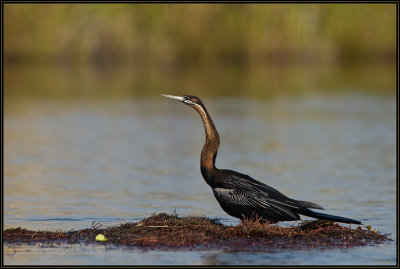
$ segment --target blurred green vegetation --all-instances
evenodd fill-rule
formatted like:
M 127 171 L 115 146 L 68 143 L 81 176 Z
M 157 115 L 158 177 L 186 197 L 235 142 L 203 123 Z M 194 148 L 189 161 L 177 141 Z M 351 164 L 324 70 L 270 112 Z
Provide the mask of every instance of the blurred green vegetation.
M 155 95 L 159 93 L 222 96 L 241 96 L 264 97 L 286 94 L 345 91 L 349 89 L 394 94 L 396 87 L 396 4 L 202 4 L 77 4 L 5 3 L 4 9 L 4 91 L 6 96 L 42 96 L 60 98 L 73 97 L 130 97 L 142 95 Z
M 350 62 L 369 61 L 395 61 L 396 21 L 396 5 L 388 3 L 358 4 L 193 4 L 30 4 L 5 3 L 4 8 L 4 57 L 7 62 L 41 62 L 113 64 L 118 62 L 166 64 L 191 64 L 221 62 L 245 64 L 280 62 L 298 62 L 302 63 L 328 61 Z

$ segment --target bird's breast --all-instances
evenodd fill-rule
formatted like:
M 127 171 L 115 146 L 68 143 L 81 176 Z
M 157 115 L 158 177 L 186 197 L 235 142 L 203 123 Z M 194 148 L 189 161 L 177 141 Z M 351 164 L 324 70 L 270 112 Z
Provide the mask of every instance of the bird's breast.
M 201 166 L 201 173 L 204 179 L 209 186 L 213 188 L 215 185 L 214 175 L 213 170 L 205 166 Z

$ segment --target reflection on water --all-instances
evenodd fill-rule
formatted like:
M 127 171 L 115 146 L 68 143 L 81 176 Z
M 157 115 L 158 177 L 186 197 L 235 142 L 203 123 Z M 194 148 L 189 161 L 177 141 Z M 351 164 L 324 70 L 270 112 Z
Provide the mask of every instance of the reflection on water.
M 13 246 L 5 248 L 4 256 L 7 264 L 12 265 L 28 264 L 45 265 L 80 265 L 84 264 L 97 265 L 180 265 L 184 264 L 195 265 L 310 265 L 358 265 L 362 264 L 391 265 L 395 264 L 395 255 L 388 256 L 388 248 L 373 247 L 346 249 L 302 250 L 272 250 L 252 252 L 218 251 L 145 251 L 129 248 L 121 248 L 113 246 L 97 245 L 74 244 L 49 246 L 43 246 L 38 244 L 34 246 Z
M 10 98 L 6 103 L 4 122 L 4 214 L 5 228 L 20 226 L 38 230 L 74 229 L 90 227 L 93 220 L 105 226 L 138 220 L 155 212 L 172 213 L 175 209 L 179 215 L 203 215 L 222 218 L 225 224 L 237 224 L 235 220 L 222 211 L 200 174 L 199 157 L 204 137 L 204 132 L 199 116 L 188 107 L 158 96 L 126 99 L 49 101 L 41 98 L 22 99 Z M 395 101 L 393 97 L 344 94 L 338 95 L 312 95 L 300 97 L 279 97 L 271 99 L 233 98 L 203 98 L 221 135 L 221 145 L 217 161 L 217 167 L 233 169 L 250 175 L 278 189 L 293 198 L 315 202 L 325 207 L 328 213 L 358 219 L 384 233 L 392 233 L 395 239 Z M 394 242 L 382 246 L 330 251 L 278 251 L 273 253 L 179 252 L 146 252 L 118 249 L 110 251 L 89 250 L 71 252 L 67 249 L 43 249 L 31 252 L 21 249 L 7 249 L 5 264 L 75 264 L 120 264 L 128 255 L 134 255 L 126 261 L 130 264 L 377 264 L 377 259 L 392 259 L 396 256 Z
M 110 67 L 82 66 L 15 65 L 7 64 L 4 70 L 4 80 L 5 96 L 15 96 L 32 97 L 43 96 L 55 98 L 75 98 L 80 95 L 92 99 L 97 97 L 118 98 L 122 97 L 153 96 L 160 93 L 160 91 L 178 94 L 185 94 L 189 88 L 192 95 L 225 97 L 229 96 L 241 96 L 263 98 L 276 96 L 299 95 L 320 92 L 332 93 L 354 91 L 395 94 L 396 84 L 396 69 L 394 65 L 346 65 L 342 66 L 334 65 L 248 65 L 199 65 L 177 67 L 169 66 L 145 66 L 119 65 Z

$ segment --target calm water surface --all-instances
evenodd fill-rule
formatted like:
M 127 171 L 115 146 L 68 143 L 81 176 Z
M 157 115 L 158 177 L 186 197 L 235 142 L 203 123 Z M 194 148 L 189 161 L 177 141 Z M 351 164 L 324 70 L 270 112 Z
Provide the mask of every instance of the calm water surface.
M 133 99 L 51 101 L 44 99 L 22 99 L 5 101 L 4 132 L 4 228 L 20 227 L 37 230 L 73 230 L 90 227 L 93 221 L 109 226 L 131 221 L 137 221 L 156 212 L 172 213 L 175 209 L 179 215 L 201 215 L 220 218 L 225 225 L 236 225 L 238 221 L 224 213 L 214 198 L 211 190 L 201 177 L 199 166 L 200 151 L 204 140 L 204 132 L 200 118 L 195 111 L 177 102 L 154 95 L 154 97 Z M 340 94 L 327 96 L 281 97 L 262 100 L 247 98 L 203 98 L 222 138 L 216 166 L 240 171 L 276 188 L 292 198 L 315 202 L 325 207 L 327 213 L 358 219 L 385 234 L 389 233 L 396 239 L 396 207 L 395 98 L 375 95 Z M 395 264 L 396 250 L 394 241 L 374 246 L 328 250 L 269 250 L 260 252 L 192 251 L 145 251 L 96 245 L 9 246 L 5 249 L 4 264 L 272 264 L 276 265 L 319 264 Z

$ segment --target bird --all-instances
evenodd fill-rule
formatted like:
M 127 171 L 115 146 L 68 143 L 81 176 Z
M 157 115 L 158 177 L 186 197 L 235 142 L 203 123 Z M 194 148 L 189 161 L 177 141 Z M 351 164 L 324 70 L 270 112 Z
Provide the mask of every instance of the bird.
M 323 220 L 352 224 L 361 224 L 361 222 L 353 219 L 321 213 L 310 209 L 317 209 L 324 210 L 324 208 L 316 203 L 292 199 L 275 189 L 247 175 L 232 170 L 224 169 L 219 169 L 215 165 L 217 153 L 220 143 L 220 138 L 213 121 L 209 113 L 200 98 L 192 95 L 177 96 L 161 94 L 162 96 L 179 101 L 193 108 L 199 113 L 204 125 L 206 138 L 201 152 L 200 165 L 201 174 L 206 182 L 212 189 L 214 195 L 223 210 L 228 214 L 241 220 L 252 219 L 259 219 L 271 223 L 276 223 L 282 221 L 296 221 L 301 219 L 299 215 L 302 215 Z

